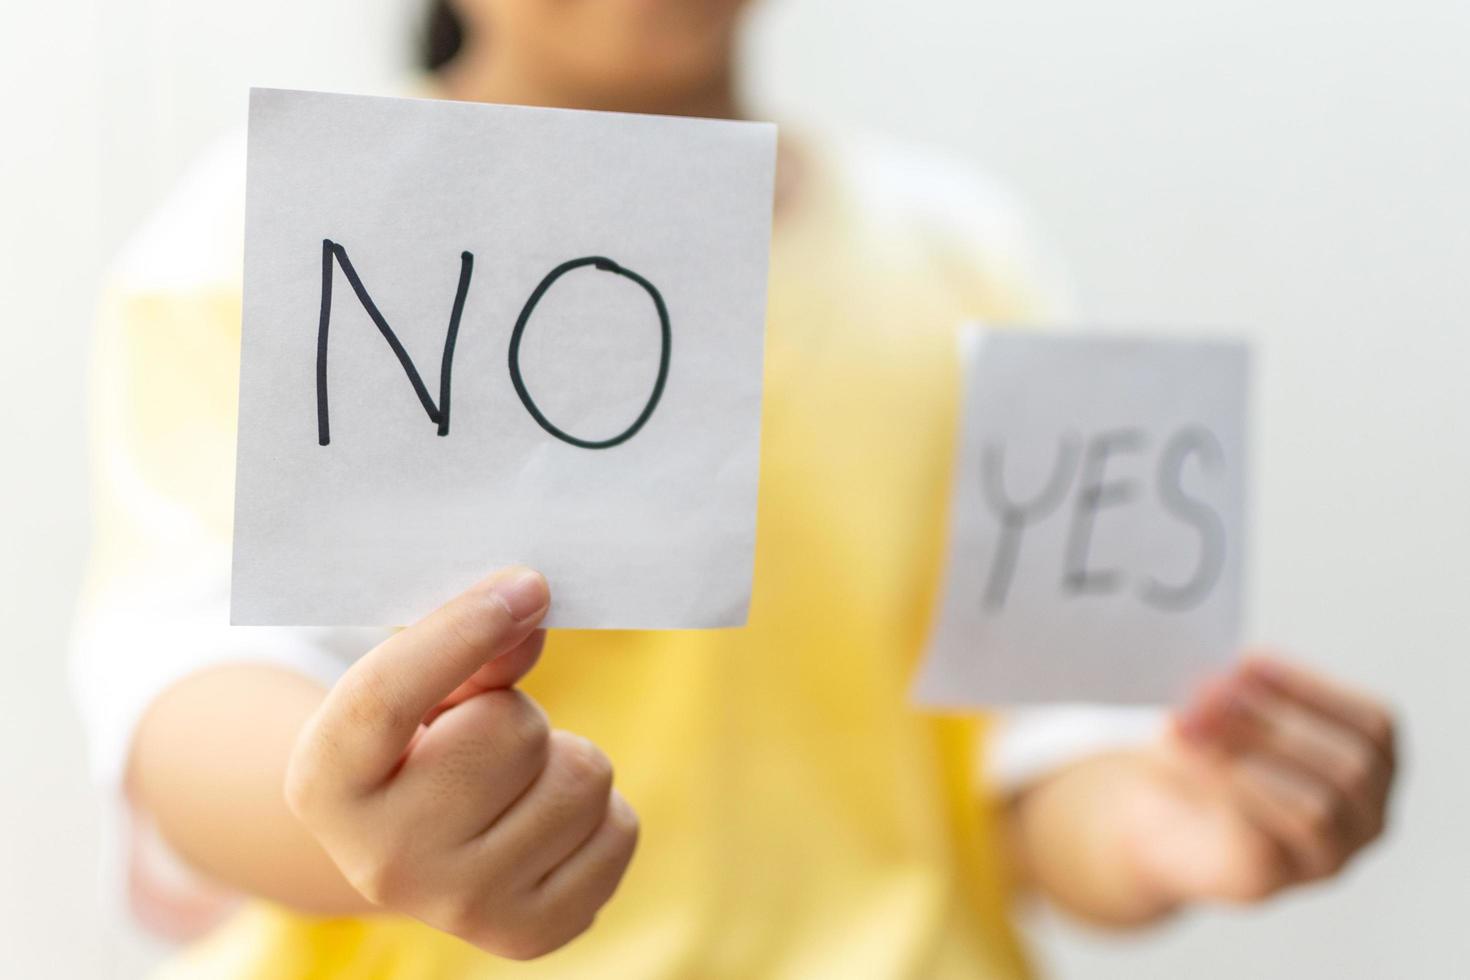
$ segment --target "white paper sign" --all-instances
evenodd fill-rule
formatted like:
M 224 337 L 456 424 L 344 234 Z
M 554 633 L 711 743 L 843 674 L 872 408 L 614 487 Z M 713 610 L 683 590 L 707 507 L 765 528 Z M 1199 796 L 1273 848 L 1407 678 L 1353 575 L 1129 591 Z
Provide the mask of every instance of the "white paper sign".
M 1174 701 L 1234 652 L 1240 618 L 1248 351 L 1239 343 L 1068 336 L 966 328 L 961 337 L 965 378 L 964 413 L 953 486 L 947 580 L 927 658 L 916 683 L 915 700 L 938 708 L 1068 701 L 1146 703 Z
M 549 626 L 595 628 L 684 628 L 738 625 L 745 621 L 752 573 L 765 303 L 776 129 L 762 124 L 255 89 L 251 99 L 232 621 L 238 624 L 390 625 L 408 623 L 496 568 L 515 561 L 541 569 L 553 587 Z

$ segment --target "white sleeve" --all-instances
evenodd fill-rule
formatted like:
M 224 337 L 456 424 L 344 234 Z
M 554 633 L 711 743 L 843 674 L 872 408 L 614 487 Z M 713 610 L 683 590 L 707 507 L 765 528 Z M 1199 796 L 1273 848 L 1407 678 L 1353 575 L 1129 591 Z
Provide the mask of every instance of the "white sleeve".
M 179 566 L 171 577 L 139 576 L 130 587 L 115 583 L 80 613 L 73 636 L 70 664 L 71 683 L 83 724 L 91 772 L 103 799 L 103 870 L 99 880 L 105 907 L 127 914 L 155 935 L 183 941 L 203 934 L 234 907 L 236 895 L 193 870 L 169 848 L 146 813 L 133 806 L 126 783 L 127 765 L 136 729 L 151 704 L 174 683 L 192 673 L 225 663 L 255 663 L 282 666 L 330 686 L 354 659 L 381 640 L 385 630 L 236 627 L 228 626 L 227 554 L 192 562 L 175 553 Z
M 133 733 L 144 712 L 165 689 L 191 673 L 226 663 L 263 663 L 291 669 L 330 687 L 352 661 L 382 639 L 386 632 L 376 629 L 241 627 L 228 625 L 228 577 L 217 567 L 178 568 L 176 577 L 147 579 L 131 589 L 115 587 L 79 617 L 73 640 L 70 681 L 84 724 L 92 771 L 99 784 L 114 792 L 121 787 Z
M 985 782 L 1003 795 L 1018 792 L 1039 778 L 1092 755 L 1143 745 L 1162 735 L 1168 715 L 1165 708 L 1082 704 L 1060 704 L 1014 709 L 999 716 L 987 742 L 983 760 Z

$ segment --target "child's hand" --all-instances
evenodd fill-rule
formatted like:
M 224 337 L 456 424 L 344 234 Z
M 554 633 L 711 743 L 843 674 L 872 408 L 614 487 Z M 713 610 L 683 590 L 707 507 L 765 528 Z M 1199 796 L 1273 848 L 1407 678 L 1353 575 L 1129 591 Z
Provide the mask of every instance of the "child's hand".
M 610 762 L 590 741 L 550 728 L 540 707 L 511 686 L 535 665 L 545 635 L 537 628 L 549 604 L 548 588 L 539 573 L 507 568 L 372 650 L 343 676 L 304 730 L 291 757 L 286 783 L 286 798 L 295 815 L 314 833 L 348 879 L 367 899 L 386 909 L 412 916 L 501 956 L 523 959 L 553 951 L 587 929 L 613 893 L 631 858 L 637 838 L 637 817 L 613 787 Z
M 1289 885 L 1330 876 L 1382 832 L 1395 765 L 1394 726 L 1389 712 L 1377 701 L 1304 670 L 1271 659 L 1251 659 L 1224 678 L 1205 686 L 1176 721 L 1177 735 L 1162 752 L 1169 790 L 1141 800 L 1134 844 L 1142 873 L 1175 901 L 1208 898 L 1252 901 Z
M 1176 728 L 1154 746 L 1099 755 L 1069 766 L 1025 789 L 1007 810 L 1014 862 L 1029 882 L 1062 906 L 1085 918 L 1118 927 L 1150 923 L 1193 901 L 1258 901 L 1289 885 L 1332 875 L 1382 831 L 1394 769 L 1394 726 L 1388 711 L 1373 698 L 1274 660 L 1254 659 L 1205 687 L 1176 720 Z

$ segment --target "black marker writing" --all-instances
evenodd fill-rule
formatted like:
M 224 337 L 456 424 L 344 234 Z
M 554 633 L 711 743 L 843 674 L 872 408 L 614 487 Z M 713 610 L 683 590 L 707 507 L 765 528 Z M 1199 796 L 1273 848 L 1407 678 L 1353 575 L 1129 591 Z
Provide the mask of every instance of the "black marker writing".
M 645 278 L 605 257 L 591 256 L 568 261 L 556 267 L 540 282 L 523 307 L 512 332 L 508 353 L 508 365 L 512 383 L 525 408 L 545 431 L 567 443 L 587 449 L 609 448 L 625 442 L 638 432 L 652 415 L 661 397 L 668 373 L 671 351 L 671 326 L 665 303 L 658 290 Z M 611 438 L 600 440 L 587 440 L 569 434 L 552 423 L 540 410 L 525 385 L 519 362 L 520 345 L 531 316 L 537 304 L 556 281 L 566 273 L 587 266 L 627 278 L 642 287 L 652 300 L 659 318 L 661 335 L 660 362 L 651 394 L 637 418 L 624 430 Z
M 995 609 L 1004 605 L 1017 563 L 1024 529 L 1028 523 L 1038 522 L 1059 506 L 1069 486 L 1078 451 L 1076 440 L 1069 436 L 1062 440 L 1056 460 L 1045 484 L 1029 501 L 1019 502 L 1008 499 L 1004 478 L 1004 445 L 992 444 L 985 446 L 982 459 L 982 481 L 985 500 L 1001 522 L 1001 536 L 985 591 L 984 602 L 987 607 Z
M 1220 516 L 1206 504 L 1185 494 L 1180 481 L 1184 464 L 1191 456 L 1198 455 L 1205 470 L 1219 470 L 1224 464 L 1224 452 L 1215 436 L 1206 429 L 1197 426 L 1181 430 L 1167 444 L 1161 454 L 1158 489 L 1161 501 L 1166 509 L 1197 530 L 1201 540 L 1200 557 L 1193 577 L 1178 586 L 1165 585 L 1150 577 L 1141 590 L 1141 598 L 1155 607 L 1167 610 L 1184 610 L 1199 604 L 1213 589 L 1223 568 L 1226 548 L 1226 532 Z
M 1141 430 L 1124 429 L 1103 433 L 1093 438 L 1089 443 L 1081 471 L 1079 491 L 1067 544 L 1064 584 L 1073 593 L 1104 593 L 1116 590 L 1120 586 L 1121 573 L 1111 570 L 1090 570 L 1086 565 L 1092 529 L 1098 511 L 1105 507 L 1123 504 L 1135 498 L 1135 485 L 1130 481 L 1105 479 L 1107 460 L 1113 453 L 1136 452 L 1143 448 L 1144 438 Z
M 662 295 L 648 279 L 606 257 L 591 256 L 563 262 L 542 279 L 523 307 L 512 332 L 508 352 L 510 379 L 525 409 L 544 430 L 564 442 L 586 449 L 610 448 L 631 439 L 651 417 L 661 398 L 669 371 L 672 341 L 670 319 Z M 637 284 L 649 295 L 658 316 L 661 336 L 659 366 L 653 389 L 641 412 L 627 428 L 609 439 L 589 440 L 569 434 L 552 423 L 538 407 L 525 384 L 520 367 L 520 345 L 536 305 L 563 274 L 587 266 L 621 276 Z M 343 246 L 328 239 L 323 241 L 321 261 L 321 297 L 316 358 L 317 423 L 319 445 L 330 444 L 330 430 L 327 363 L 333 294 L 334 262 L 341 268 L 358 299 L 394 353 L 430 420 L 436 424 L 439 436 L 449 433 L 452 367 L 458 333 L 473 272 L 473 254 L 463 251 L 459 279 L 442 353 L 438 402 L 431 397 L 414 363 L 366 289 Z
M 332 299 L 333 259 L 341 267 L 360 302 L 396 356 L 430 420 L 438 426 L 438 435 L 445 436 L 449 430 L 451 371 L 456 339 L 473 268 L 473 255 L 467 251 L 462 253 L 460 276 L 444 344 L 441 364 L 439 400 L 437 404 L 430 396 L 411 358 L 370 296 L 350 260 L 344 246 L 324 239 L 322 254 L 322 282 L 316 365 L 317 416 L 319 445 L 326 446 L 330 441 L 329 410 L 327 375 L 328 340 Z

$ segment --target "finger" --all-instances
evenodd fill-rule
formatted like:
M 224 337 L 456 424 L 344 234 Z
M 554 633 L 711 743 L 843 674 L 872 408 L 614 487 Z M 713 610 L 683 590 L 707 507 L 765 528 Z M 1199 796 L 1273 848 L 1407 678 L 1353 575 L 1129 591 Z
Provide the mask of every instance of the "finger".
M 605 820 L 612 791 L 613 771 L 607 756 L 587 739 L 560 730 L 552 733 L 547 763 L 534 783 L 484 834 L 486 853 L 515 862 L 527 879 L 532 885 L 586 842 Z
M 1228 732 L 1230 709 L 1230 684 L 1226 678 L 1216 677 L 1204 681 L 1183 708 L 1174 717 L 1175 729 L 1182 738 L 1193 745 L 1202 746 L 1219 740 Z
M 1292 767 L 1266 756 L 1252 753 L 1241 757 L 1232 767 L 1232 787 L 1244 812 L 1264 832 L 1278 842 L 1289 857 L 1296 881 L 1314 880 L 1335 873 L 1353 849 L 1350 821 L 1341 797 L 1322 782 L 1305 776 Z
M 512 649 L 496 657 L 484 665 L 432 710 L 425 720 L 425 724 L 430 724 L 438 714 L 470 698 L 487 691 L 511 688 L 536 665 L 544 648 L 546 631 L 538 628 Z
M 567 917 L 582 920 L 584 929 L 613 895 L 627 870 L 636 849 L 639 832 L 637 815 L 621 794 L 614 791 L 603 821 L 583 845 L 547 874 L 539 886 L 538 895 L 544 906 L 564 914 L 569 910 L 577 910 Z
M 406 746 L 430 711 L 495 656 L 515 648 L 537 627 L 550 602 L 545 579 L 527 568 L 504 569 L 434 611 L 418 623 L 394 635 L 359 660 L 332 689 L 313 723 L 316 744 L 331 755 L 328 771 L 337 785 L 360 791 L 377 786 L 396 767 Z
M 455 847 L 469 841 L 506 811 L 536 781 L 550 760 L 550 730 L 545 714 L 535 702 L 517 690 L 498 689 L 478 694 L 443 712 L 421 732 L 384 797 L 389 810 L 419 829 L 415 832 Z
M 1295 767 L 1302 774 L 1325 782 L 1346 804 L 1352 816 L 1356 837 L 1371 838 L 1379 825 L 1389 782 L 1387 763 L 1362 734 L 1248 680 L 1238 685 L 1235 696 L 1238 700 L 1234 739 L 1237 745 L 1257 751 L 1284 764 Z
M 1243 668 L 1248 674 L 1305 705 L 1329 716 L 1361 733 L 1391 762 L 1395 756 L 1393 716 L 1385 706 L 1373 698 L 1305 668 L 1276 658 L 1257 655 L 1247 659 Z

